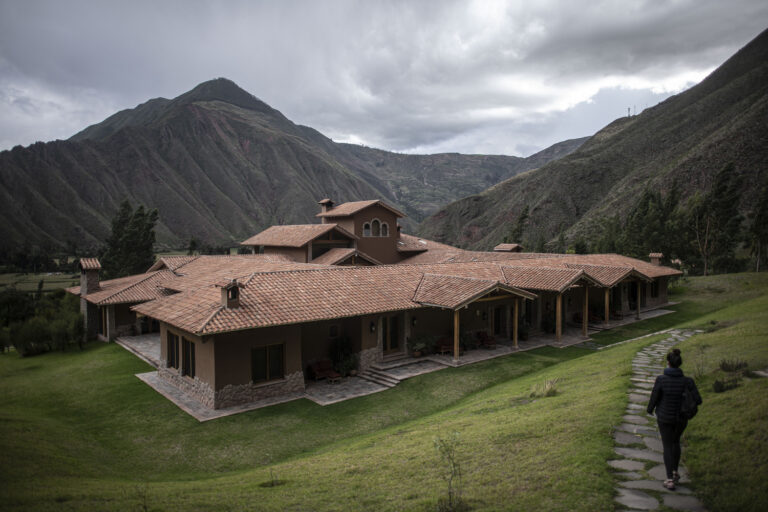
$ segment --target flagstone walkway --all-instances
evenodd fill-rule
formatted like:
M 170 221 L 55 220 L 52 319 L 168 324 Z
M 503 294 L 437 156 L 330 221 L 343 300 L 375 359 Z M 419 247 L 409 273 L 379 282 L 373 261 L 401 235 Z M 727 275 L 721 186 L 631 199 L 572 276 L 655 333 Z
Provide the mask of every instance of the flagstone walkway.
M 674 492 L 666 489 L 661 485 L 666 476 L 663 460 L 663 450 L 655 418 L 645 413 L 656 376 L 662 373 L 665 366 L 665 356 L 672 346 L 702 331 L 667 330 L 668 337 L 639 351 L 631 363 L 633 369 L 626 413 L 621 424 L 616 427 L 614 433 L 616 459 L 607 462 L 617 473 L 617 495 L 614 500 L 627 510 L 657 511 L 662 504 L 666 509 L 694 512 L 702 512 L 706 510 L 703 505 L 684 484 L 691 483 L 686 470 L 681 464 L 679 469 L 681 479 Z

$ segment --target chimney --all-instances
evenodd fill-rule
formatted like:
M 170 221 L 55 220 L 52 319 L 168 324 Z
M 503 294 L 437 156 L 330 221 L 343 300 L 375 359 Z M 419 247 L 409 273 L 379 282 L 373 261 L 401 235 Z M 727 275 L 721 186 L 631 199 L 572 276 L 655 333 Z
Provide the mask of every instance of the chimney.
M 329 210 L 333 208 L 334 202 L 328 198 L 325 198 L 318 202 L 319 205 L 320 203 L 321 209 L 321 213 L 325 213 L 329 211 Z
M 101 267 L 99 260 L 96 258 L 81 258 L 78 263 L 81 270 L 80 285 L 80 293 L 81 297 L 94 292 L 100 289 L 100 281 L 99 274 Z
M 239 308 L 240 303 L 239 298 L 240 288 L 244 287 L 243 283 L 239 283 L 235 278 L 227 282 L 227 281 L 217 284 L 221 289 L 221 306 L 228 309 L 234 309 Z
M 650 253 L 649 255 L 650 263 L 654 265 L 661 266 L 661 261 L 663 257 L 663 253 Z

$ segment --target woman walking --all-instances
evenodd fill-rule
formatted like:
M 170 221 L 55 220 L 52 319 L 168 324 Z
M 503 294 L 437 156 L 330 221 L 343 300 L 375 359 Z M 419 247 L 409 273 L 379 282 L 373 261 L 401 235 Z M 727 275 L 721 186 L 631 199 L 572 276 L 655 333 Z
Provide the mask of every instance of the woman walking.
M 682 361 L 679 349 L 674 349 L 666 356 L 668 367 L 656 379 L 647 409 L 648 414 L 653 414 L 655 409 L 664 452 L 663 456 L 667 478 L 663 484 L 665 488 L 673 490 L 680 477 L 678 468 L 681 455 L 680 438 L 688 423 L 688 419 L 681 414 L 684 390 L 690 393 L 697 405 L 701 404 L 702 400 L 693 380 L 685 376 L 680 368 Z

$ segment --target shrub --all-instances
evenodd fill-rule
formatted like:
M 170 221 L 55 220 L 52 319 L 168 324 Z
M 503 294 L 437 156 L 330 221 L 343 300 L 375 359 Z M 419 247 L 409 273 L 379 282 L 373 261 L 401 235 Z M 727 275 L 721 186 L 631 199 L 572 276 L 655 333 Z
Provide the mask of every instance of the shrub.
M 720 369 L 725 372 L 731 372 L 729 373 L 740 372 L 746 369 L 748 365 L 746 361 L 738 359 L 731 360 L 727 359 L 722 359 L 720 362 Z
M 48 322 L 42 317 L 35 316 L 18 326 L 13 335 L 13 343 L 19 353 L 22 357 L 43 353 L 51 350 L 51 335 Z
M 434 446 L 439 455 L 441 464 L 439 468 L 442 479 L 447 483 L 447 491 L 446 496 L 438 501 L 438 510 L 448 512 L 462 511 L 468 509 L 461 496 L 462 490 L 462 474 L 458 451 L 460 447 L 460 436 L 458 432 L 454 432 L 448 439 L 438 436 L 434 439 Z
M 548 379 L 544 381 L 544 383 L 535 385 L 532 389 L 530 395 L 531 398 L 555 396 L 557 393 L 557 385 L 560 380 L 558 377 L 554 379 Z

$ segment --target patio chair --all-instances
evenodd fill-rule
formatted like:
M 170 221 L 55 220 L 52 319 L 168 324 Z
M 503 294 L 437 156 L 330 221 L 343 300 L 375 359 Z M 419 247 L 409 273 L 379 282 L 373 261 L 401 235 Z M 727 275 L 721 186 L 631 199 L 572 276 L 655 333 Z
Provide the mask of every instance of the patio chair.
M 484 348 L 492 349 L 496 348 L 496 344 L 495 337 L 489 334 L 485 331 L 477 331 L 476 335 L 479 345 Z
M 331 383 L 338 382 L 341 378 L 341 374 L 335 371 L 330 360 L 324 359 L 311 364 L 310 369 L 315 381 L 325 378 Z

